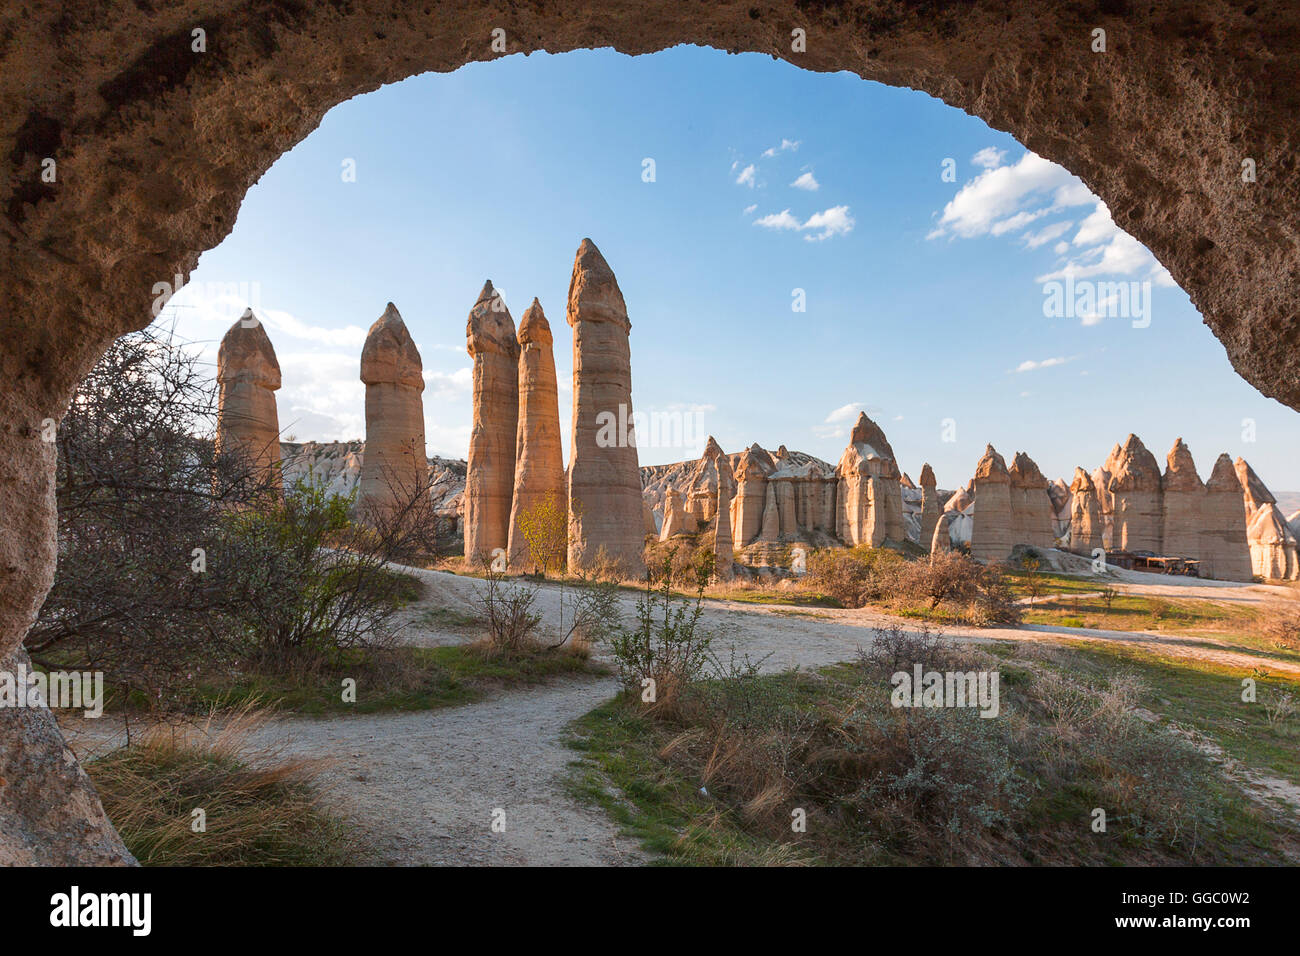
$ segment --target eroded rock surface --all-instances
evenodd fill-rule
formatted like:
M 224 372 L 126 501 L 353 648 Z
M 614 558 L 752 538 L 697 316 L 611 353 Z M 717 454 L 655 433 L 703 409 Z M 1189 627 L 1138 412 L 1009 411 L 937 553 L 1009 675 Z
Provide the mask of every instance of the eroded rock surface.
M 362 350 L 360 376 L 366 387 L 365 400 L 366 441 L 360 476 L 357 506 L 361 513 L 399 508 L 426 489 L 427 473 L 422 395 L 425 385 L 420 354 L 397 308 L 390 301 L 381 317 L 371 326 Z
M 236 453 L 247 466 L 257 469 L 269 469 L 278 482 L 281 456 L 278 414 L 275 393 L 281 386 L 281 372 L 272 344 L 263 325 L 249 309 L 225 334 L 219 346 L 217 375 L 219 398 L 216 443 L 218 450 Z
M 473 361 L 473 420 L 467 460 L 467 482 L 464 500 L 464 554 L 468 561 L 487 564 L 497 552 L 505 553 L 509 544 L 519 422 L 519 363 L 520 347 L 514 323 L 502 297 L 487 280 L 468 316 L 466 331 L 467 350 Z
M 572 517 L 569 550 L 570 568 L 588 567 L 602 554 L 619 563 L 632 579 L 644 575 L 642 491 L 633 421 L 629 335 L 631 326 L 623 296 L 611 268 L 590 238 L 583 240 L 575 257 L 567 306 L 567 320 L 573 331 L 573 406 L 569 495 Z
M 568 512 L 552 333 L 539 301 L 535 298 L 521 318 L 518 333 L 520 353 L 518 361 L 518 424 L 509 532 L 509 564 L 511 568 L 528 567 L 532 559 L 519 517 L 551 501 L 561 512 Z

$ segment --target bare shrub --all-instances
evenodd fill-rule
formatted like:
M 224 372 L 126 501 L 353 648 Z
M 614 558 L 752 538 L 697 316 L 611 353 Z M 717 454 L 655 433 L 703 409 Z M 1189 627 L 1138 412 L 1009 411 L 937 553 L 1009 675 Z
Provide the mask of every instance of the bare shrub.
M 700 626 L 703 592 L 707 577 L 697 578 L 694 602 L 673 595 L 673 556 L 670 552 L 658 568 L 649 569 L 644 590 L 637 602 L 635 627 L 618 627 L 607 640 L 624 687 L 630 691 L 645 692 L 645 700 L 660 711 L 669 711 L 675 706 L 679 692 L 703 675 L 713 637 Z
M 224 677 L 250 665 L 285 667 L 288 656 L 385 643 L 392 636 L 388 621 L 406 583 L 385 568 L 394 549 L 392 537 L 356 528 L 349 519 L 350 499 L 326 494 L 306 480 L 282 491 L 276 471 L 253 463 L 240 449 L 218 450 L 214 443 L 217 388 L 190 351 L 167 331 L 153 328 L 117 341 L 78 389 L 58 434 L 59 565 L 54 586 L 26 642 L 33 659 L 42 665 L 104 671 L 110 685 L 155 708 L 187 707 L 196 680 Z
M 822 592 L 837 600 L 845 607 L 856 608 L 886 597 L 893 593 L 898 573 L 906 561 L 901 555 L 889 549 L 859 546 L 850 549 L 832 548 L 815 550 L 809 557 L 804 581 L 806 586 Z
M 1277 646 L 1286 649 L 1300 651 L 1300 603 L 1275 601 L 1266 603 L 1261 610 L 1258 621 L 1258 626 L 1261 634 Z
M 559 610 L 560 626 L 559 640 L 551 647 L 560 647 L 571 641 L 576 649 L 589 650 L 592 645 L 621 626 L 622 617 L 618 584 L 581 577 L 576 579 L 566 579 L 559 590 L 560 606 Z
M 899 576 L 899 590 L 903 596 L 927 602 L 929 610 L 933 610 L 946 601 L 960 605 L 969 605 L 977 598 L 985 569 L 972 559 L 956 551 L 939 551 L 926 560 L 910 562 Z
M 486 587 L 476 594 L 475 606 L 487 629 L 489 646 L 496 655 L 509 659 L 527 654 L 536 644 L 536 633 L 542 617 L 534 608 L 539 591 L 535 586 L 506 582 L 502 574 L 490 570 L 485 574 Z

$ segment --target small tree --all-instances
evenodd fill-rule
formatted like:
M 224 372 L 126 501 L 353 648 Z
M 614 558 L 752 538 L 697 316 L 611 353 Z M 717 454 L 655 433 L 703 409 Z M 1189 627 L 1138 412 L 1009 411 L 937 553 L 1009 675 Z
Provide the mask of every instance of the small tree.
M 647 571 L 645 589 L 637 604 L 635 626 L 617 628 L 609 642 L 624 688 L 639 693 L 655 710 L 672 709 L 682 689 L 701 677 L 709 660 L 712 635 L 700 626 L 703 592 L 710 569 L 697 569 L 695 601 L 673 595 L 673 555 L 670 551 L 655 572 Z
M 553 573 L 562 573 L 565 569 L 567 556 L 569 519 L 566 504 L 556 492 L 550 491 L 531 506 L 521 511 L 518 518 L 520 530 L 527 544 L 530 559 L 543 576 Z

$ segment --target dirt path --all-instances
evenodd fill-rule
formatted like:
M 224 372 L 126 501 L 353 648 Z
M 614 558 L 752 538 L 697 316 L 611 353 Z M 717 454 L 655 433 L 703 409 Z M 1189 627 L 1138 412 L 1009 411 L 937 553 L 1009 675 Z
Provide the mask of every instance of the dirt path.
M 373 853 L 369 862 L 397 865 L 482 864 L 507 865 L 616 865 L 643 862 L 644 855 L 602 812 L 580 806 L 566 796 L 561 782 L 573 755 L 563 744 L 565 726 L 617 692 L 614 678 L 576 678 L 542 687 L 512 690 L 473 704 L 445 710 L 318 719 L 284 717 L 267 725 L 257 742 L 292 754 L 333 758 L 337 763 L 324 777 L 330 801 L 353 820 Z M 702 621 L 721 635 L 716 645 L 725 659 L 730 647 L 773 670 L 817 666 L 853 658 L 881 626 L 916 626 L 872 611 L 784 607 L 709 600 Z M 1300 665 L 1224 649 L 1211 640 L 1162 634 L 1032 626 L 1019 629 L 948 628 L 949 637 L 968 640 L 1057 641 L 1065 639 L 1130 642 L 1176 656 L 1300 673 Z M 429 609 L 448 608 L 469 615 L 482 581 L 471 577 L 408 568 L 426 583 L 426 595 L 404 613 L 404 640 L 419 647 L 461 643 L 477 636 L 463 628 L 438 626 L 423 618 Z M 542 587 L 536 605 L 547 627 L 558 627 L 559 588 Z M 73 746 L 104 746 L 111 726 L 100 720 L 91 734 Z M 619 599 L 630 617 L 637 596 L 627 591 Z M 504 810 L 504 831 L 493 832 L 493 813 Z

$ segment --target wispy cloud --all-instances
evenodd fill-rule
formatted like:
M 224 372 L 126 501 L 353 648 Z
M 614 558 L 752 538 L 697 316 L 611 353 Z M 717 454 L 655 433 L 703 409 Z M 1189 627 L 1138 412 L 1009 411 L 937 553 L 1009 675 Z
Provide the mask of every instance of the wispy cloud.
M 1048 368 L 1065 364 L 1071 360 L 1061 356 L 1044 359 L 1039 361 L 1029 360 L 1023 361 L 1016 367 L 1015 372 L 1020 373 Z
M 755 220 L 753 224 L 760 227 L 776 230 L 797 230 L 801 228 L 799 220 L 791 214 L 788 208 L 779 213 L 768 214 Z
M 802 174 L 791 183 L 791 187 L 807 191 L 815 191 L 819 189 L 820 185 L 811 171 Z
M 735 180 L 736 184 L 747 186 L 752 189 L 756 183 L 756 168 L 754 164 L 747 164 L 741 171 Z
M 765 158 L 771 158 L 775 156 L 780 152 L 790 151 L 794 151 L 799 148 L 801 141 L 795 141 L 783 138 L 779 146 L 766 149 L 761 155 Z
M 757 208 L 757 204 L 750 204 L 744 209 L 742 214 L 747 216 L 753 213 Z
M 814 214 L 802 225 L 801 230 L 815 230 L 813 234 L 803 237 L 810 241 L 820 241 L 836 235 L 843 235 L 851 232 L 856 223 L 850 213 L 848 205 L 841 205 Z
M 820 241 L 836 235 L 842 235 L 852 231 L 856 223 L 847 205 L 834 207 L 815 213 L 802 222 L 787 209 L 758 218 L 754 221 L 754 225 L 774 230 L 782 230 L 806 232 L 805 239 L 811 241 Z
M 936 225 L 926 238 L 967 239 L 988 236 L 1015 236 L 1030 251 L 1050 244 L 1058 259 L 1054 268 L 1034 279 L 1041 283 L 1070 276 L 1141 275 L 1160 286 L 1174 286 L 1172 278 L 1144 246 L 1116 226 L 1107 208 L 1083 183 L 1063 168 L 1028 151 L 1012 165 L 1002 165 L 1004 152 L 990 147 L 977 152 L 971 161 L 984 170 L 967 182 L 943 208 Z M 1055 218 L 1078 207 L 1092 207 L 1085 217 Z
M 982 168 L 989 169 L 995 168 L 1001 165 L 1002 161 L 1006 154 L 1005 150 L 998 149 L 990 146 L 980 150 L 971 157 L 971 163 Z
M 849 403 L 833 410 L 827 415 L 824 421 L 827 424 L 833 424 L 857 420 L 857 415 L 865 409 L 865 403 Z

